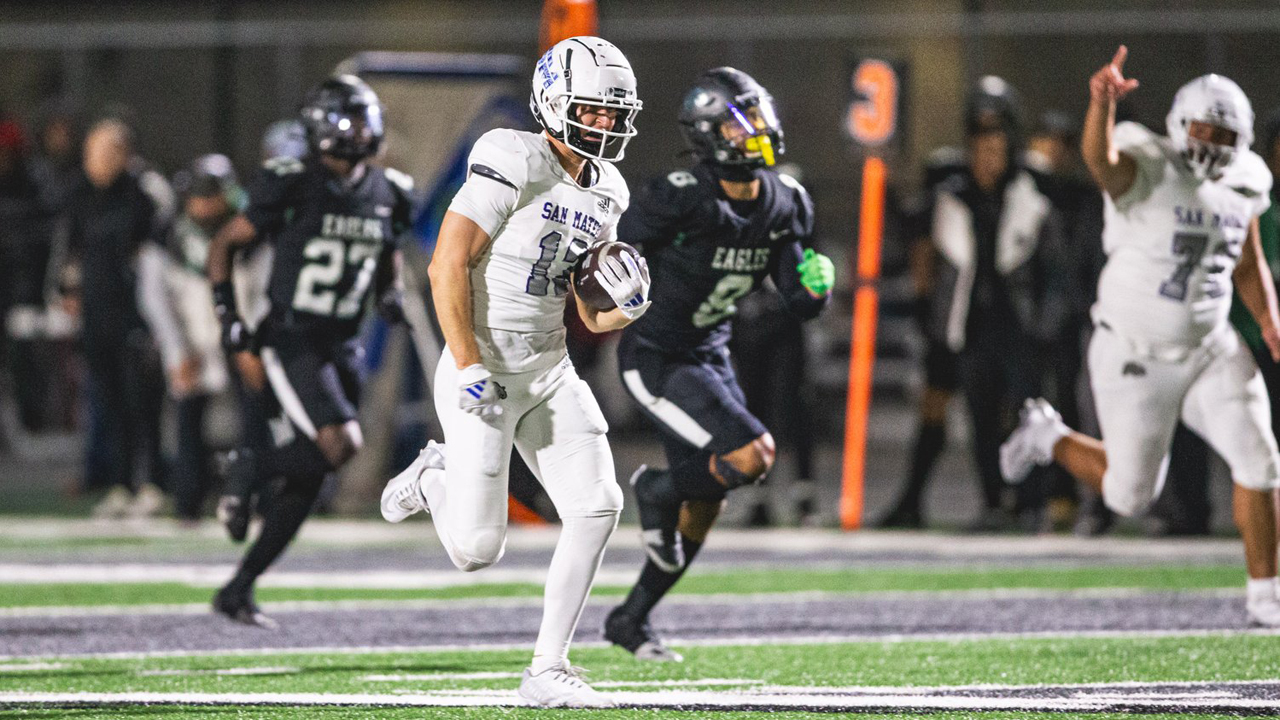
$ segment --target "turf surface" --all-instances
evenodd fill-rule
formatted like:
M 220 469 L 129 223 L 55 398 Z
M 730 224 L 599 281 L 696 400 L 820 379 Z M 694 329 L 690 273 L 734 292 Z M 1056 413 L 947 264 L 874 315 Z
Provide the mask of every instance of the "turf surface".
M 1280 676 L 1280 635 L 1226 634 L 1154 637 L 889 641 L 813 644 L 679 647 L 687 660 L 680 664 L 639 663 L 618 648 L 575 648 L 572 661 L 589 669 L 591 682 L 705 681 L 710 678 L 788 686 L 924 686 L 986 684 L 1034 685 L 1039 684 L 1272 680 Z M 424 651 L 420 652 L 285 653 L 121 659 L 73 659 L 8 661 L 0 666 L 0 691 L 76 692 L 309 692 L 352 693 L 428 689 L 515 689 L 519 678 L 430 680 L 429 676 L 465 673 L 519 673 L 528 662 L 528 650 Z M 268 674 L 241 673 L 246 668 L 269 668 Z M 399 682 L 386 676 L 413 675 Z

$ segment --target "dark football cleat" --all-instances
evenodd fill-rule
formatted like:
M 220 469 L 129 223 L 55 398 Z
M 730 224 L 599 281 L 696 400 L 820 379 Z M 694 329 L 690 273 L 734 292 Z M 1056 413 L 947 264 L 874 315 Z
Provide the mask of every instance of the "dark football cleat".
M 679 572 L 686 564 L 682 544 L 677 530 L 681 503 L 675 497 L 668 471 L 653 470 L 642 464 L 631 477 L 630 482 L 636 494 L 643 546 L 648 557 L 663 571 L 669 573 Z
M 655 662 L 683 662 L 683 656 L 665 646 L 662 641 L 653 631 L 647 620 L 642 622 L 625 612 L 625 606 L 619 606 L 608 614 L 604 627 L 604 636 L 606 640 L 632 653 L 637 659 Z
M 213 609 L 218 613 L 235 622 L 268 630 L 276 630 L 279 626 L 276 622 L 264 614 L 254 601 L 252 591 L 241 591 L 228 586 L 221 589 L 215 596 L 212 603 Z

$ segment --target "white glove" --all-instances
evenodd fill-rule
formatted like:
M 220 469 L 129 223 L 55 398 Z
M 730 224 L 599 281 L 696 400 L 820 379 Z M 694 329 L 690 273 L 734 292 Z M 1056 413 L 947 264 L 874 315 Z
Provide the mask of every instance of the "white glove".
M 459 371 L 458 379 L 459 397 L 459 406 L 463 411 L 479 416 L 482 420 L 489 421 L 501 415 L 504 410 L 500 404 L 501 394 L 489 371 L 481 364 L 475 363 Z
M 595 279 L 609 294 L 623 314 L 632 321 L 638 318 L 651 306 L 648 295 L 651 282 L 646 261 L 642 258 L 637 259 L 629 254 L 623 254 L 620 258 L 612 256 L 605 259 L 594 273 Z

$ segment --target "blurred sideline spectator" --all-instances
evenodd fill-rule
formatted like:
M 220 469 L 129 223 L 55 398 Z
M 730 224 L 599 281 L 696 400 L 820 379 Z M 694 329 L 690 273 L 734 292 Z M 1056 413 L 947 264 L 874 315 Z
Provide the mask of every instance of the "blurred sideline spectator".
M 105 119 L 91 127 L 84 144 L 84 174 L 70 193 L 63 221 L 67 254 L 65 261 L 78 268 L 78 287 L 71 288 L 82 321 L 81 343 L 88 372 L 89 420 L 84 482 L 87 488 L 108 488 L 108 494 L 95 510 L 95 515 L 153 514 L 161 508 L 163 496 L 156 484 L 160 477 L 159 420 L 163 390 L 157 353 L 137 305 L 136 260 L 143 243 L 154 241 L 163 230 L 166 195 L 158 190 L 168 185 L 154 172 L 141 170 L 133 152 L 133 131 L 119 119 Z
M 229 159 L 222 155 L 204 155 L 174 177 L 174 188 L 181 200 L 183 210 L 168 233 L 164 245 L 145 243 L 139 253 L 140 308 L 155 336 L 163 360 L 169 395 L 174 401 L 176 413 L 176 456 L 168 481 L 179 520 L 198 521 L 210 485 L 209 454 L 205 442 L 206 414 L 213 396 L 227 392 L 229 385 L 227 362 L 220 344 L 220 324 L 213 311 L 212 291 L 204 273 L 211 236 L 244 207 L 244 197 Z
M 971 92 L 966 110 L 967 153 L 963 164 L 938 167 L 929 175 L 936 191 L 928 218 L 931 270 L 919 285 L 928 292 L 927 334 L 930 351 L 926 361 L 929 384 L 922 399 L 920 426 L 906 488 L 881 526 L 922 526 L 921 498 L 933 466 L 945 441 L 945 412 L 952 391 L 963 390 L 972 423 L 972 447 L 985 507 L 969 528 L 974 532 L 1039 528 L 1042 497 L 1036 477 L 1019 487 L 1013 515 L 1004 502 L 1005 486 L 999 471 L 998 449 L 1004 433 L 1013 426 L 1022 398 L 1038 396 L 1042 382 L 1038 374 L 1048 346 L 1058 336 L 1065 290 L 1060 273 L 1064 260 L 1062 219 L 1049 198 L 1051 185 L 1044 176 L 1022 167 L 1022 137 L 1017 99 L 1011 86 L 989 75 Z
M 48 262 L 52 235 L 51 208 L 33 169 L 24 133 L 16 121 L 7 119 L 0 121 L 0 330 L 0 367 L 7 368 L 20 423 L 28 431 L 38 431 L 57 422 L 56 405 L 46 402 L 49 396 L 49 373 L 42 366 L 46 349 L 31 339 L 24 317 L 30 315 L 28 308 L 43 306 L 44 270 Z
M 1059 110 L 1049 110 L 1042 114 L 1029 138 L 1025 158 L 1026 164 L 1044 174 L 1048 178 L 1047 193 L 1062 217 L 1066 240 L 1061 271 L 1064 287 L 1061 330 L 1049 345 L 1051 361 L 1045 366 L 1044 395 L 1073 427 L 1081 427 L 1082 418 L 1092 416 L 1090 393 L 1081 391 L 1085 370 L 1084 350 L 1092 325 L 1089 313 L 1096 296 L 1097 280 L 1106 257 L 1102 249 L 1103 195 L 1084 174 L 1078 151 L 1077 122 Z M 1064 470 L 1054 467 L 1045 472 L 1047 502 L 1042 530 L 1068 530 L 1075 524 L 1078 501 L 1075 482 Z

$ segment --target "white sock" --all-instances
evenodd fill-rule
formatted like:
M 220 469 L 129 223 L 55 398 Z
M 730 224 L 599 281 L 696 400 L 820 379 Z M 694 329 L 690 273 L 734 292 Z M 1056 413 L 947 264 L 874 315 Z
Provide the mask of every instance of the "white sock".
M 1274 577 L 1255 579 L 1250 577 L 1247 581 L 1247 597 L 1249 600 L 1260 599 L 1277 598 L 1280 587 L 1280 578 Z
M 606 544 L 617 524 L 617 513 L 594 517 L 564 518 L 562 530 L 548 572 L 544 597 L 544 613 L 535 647 L 530 673 L 537 674 L 550 668 L 568 664 L 569 646 L 603 556 Z

